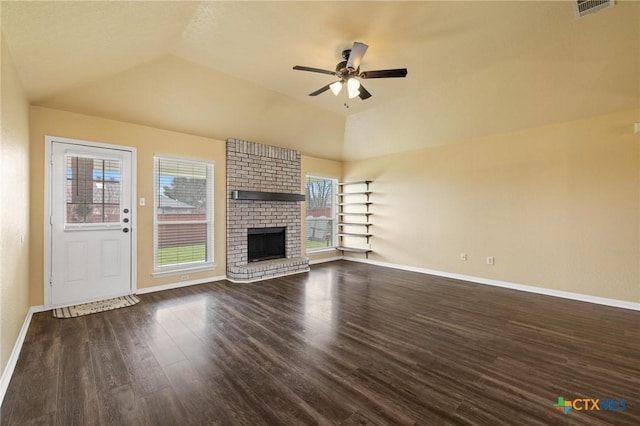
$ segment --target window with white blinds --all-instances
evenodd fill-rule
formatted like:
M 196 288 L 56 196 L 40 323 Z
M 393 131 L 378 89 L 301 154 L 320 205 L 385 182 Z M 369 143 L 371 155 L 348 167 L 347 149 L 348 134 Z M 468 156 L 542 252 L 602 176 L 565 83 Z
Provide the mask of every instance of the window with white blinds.
M 156 272 L 189 270 L 213 265 L 213 163 L 162 157 L 155 156 L 155 189 L 154 246 L 154 268 Z

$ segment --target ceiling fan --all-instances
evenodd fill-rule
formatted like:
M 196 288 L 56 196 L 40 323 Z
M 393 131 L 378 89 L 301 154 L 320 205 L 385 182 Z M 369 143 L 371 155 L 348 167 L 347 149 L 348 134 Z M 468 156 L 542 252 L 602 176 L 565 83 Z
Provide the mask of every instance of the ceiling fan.
M 385 78 L 402 78 L 407 76 L 407 68 L 367 71 L 360 71 L 360 64 L 364 55 L 367 51 L 368 45 L 358 42 L 354 42 L 353 47 L 342 52 L 342 57 L 344 61 L 339 62 L 336 66 L 334 71 L 296 65 L 292 69 L 297 70 L 313 72 L 337 76 L 337 80 L 309 94 L 309 96 L 316 96 L 330 89 L 337 96 L 345 84 L 347 87 L 347 94 L 350 99 L 359 97 L 363 100 L 367 99 L 371 97 L 371 93 L 367 91 L 358 79 Z

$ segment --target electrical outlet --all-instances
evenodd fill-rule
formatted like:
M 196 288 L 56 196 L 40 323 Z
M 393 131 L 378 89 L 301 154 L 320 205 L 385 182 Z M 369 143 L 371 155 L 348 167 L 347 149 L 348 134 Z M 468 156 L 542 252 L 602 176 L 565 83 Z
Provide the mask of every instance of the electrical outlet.
M 189 279 L 189 275 L 181 275 L 180 278 L 181 281 L 188 281 Z
M 488 265 L 494 265 L 495 261 L 494 262 L 494 257 L 490 256 L 489 255 L 486 259 L 487 266 Z
M 464 251 L 462 254 L 461 252 L 460 259 L 460 260 L 465 261 L 467 260 L 467 255 Z

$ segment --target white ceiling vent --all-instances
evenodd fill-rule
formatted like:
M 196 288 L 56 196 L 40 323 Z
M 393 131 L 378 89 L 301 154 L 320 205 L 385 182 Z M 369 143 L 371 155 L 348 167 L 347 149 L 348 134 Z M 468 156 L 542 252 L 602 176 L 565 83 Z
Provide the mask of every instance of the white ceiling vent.
M 596 12 L 614 6 L 616 0 L 575 0 L 574 4 L 577 17 L 582 17 L 588 14 Z

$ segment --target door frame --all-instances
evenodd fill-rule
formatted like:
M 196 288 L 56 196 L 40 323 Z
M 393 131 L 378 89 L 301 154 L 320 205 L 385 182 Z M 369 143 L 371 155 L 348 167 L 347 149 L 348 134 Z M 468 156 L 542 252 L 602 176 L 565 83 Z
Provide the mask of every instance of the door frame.
M 135 294 L 137 290 L 137 179 L 137 149 L 133 147 L 84 140 L 50 136 L 45 136 L 44 140 L 45 146 L 44 152 L 45 156 L 44 161 L 44 235 L 43 252 L 44 256 L 43 271 L 44 305 L 45 309 L 52 308 L 51 274 L 52 264 L 52 237 L 51 228 L 52 202 L 51 197 L 53 180 L 52 175 L 52 155 L 53 143 L 57 142 L 93 148 L 100 148 L 113 149 L 121 151 L 127 151 L 131 153 L 131 218 L 131 258 L 130 277 L 131 285 L 130 294 Z

